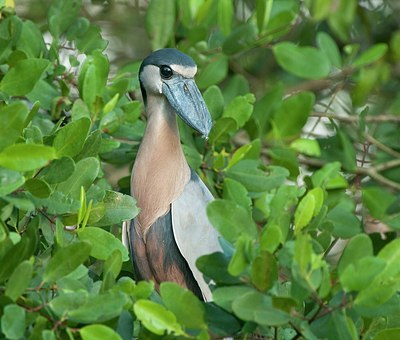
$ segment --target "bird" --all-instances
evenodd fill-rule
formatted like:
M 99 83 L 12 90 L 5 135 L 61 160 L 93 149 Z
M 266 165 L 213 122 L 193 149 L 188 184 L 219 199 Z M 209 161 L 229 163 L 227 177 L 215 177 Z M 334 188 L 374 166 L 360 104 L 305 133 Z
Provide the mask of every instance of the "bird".
M 182 150 L 177 120 L 177 116 L 207 139 L 212 127 L 211 115 L 194 80 L 198 67 L 190 56 L 174 48 L 165 48 L 154 51 L 144 59 L 139 69 L 139 81 L 143 99 L 147 124 L 133 167 L 131 177 L 131 195 L 135 198 L 140 211 L 134 219 L 124 222 L 122 231 L 123 243 L 128 247 L 137 279 L 154 281 L 157 290 L 163 281 L 172 281 L 191 291 L 202 301 L 212 301 L 212 293 L 202 274 L 196 266 L 196 261 L 200 256 L 223 251 L 219 241 L 220 235 L 207 219 L 206 206 L 213 198 L 212 194 L 194 170 L 190 168 Z

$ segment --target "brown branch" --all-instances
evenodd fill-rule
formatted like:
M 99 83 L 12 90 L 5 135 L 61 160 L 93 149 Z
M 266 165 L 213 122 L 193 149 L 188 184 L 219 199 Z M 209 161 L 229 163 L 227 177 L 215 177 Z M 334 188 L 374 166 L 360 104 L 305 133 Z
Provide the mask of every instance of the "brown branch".
M 366 140 L 370 143 L 374 145 L 379 149 L 394 157 L 399 158 L 400 158 L 400 153 L 396 151 L 377 140 L 372 136 L 367 133 L 364 133 L 364 136 Z
M 394 159 L 396 160 L 391 160 L 387 162 L 378 164 L 374 166 L 368 167 L 356 167 L 355 171 L 350 172 L 354 174 L 358 174 L 371 177 L 372 178 L 381 184 L 390 188 L 394 190 L 400 191 L 400 183 L 391 180 L 385 177 L 378 172 L 386 170 L 391 168 L 400 166 L 400 159 Z M 299 161 L 303 164 L 320 168 L 324 166 L 327 163 L 321 160 L 314 159 L 302 156 L 303 157 L 299 157 Z
M 332 119 L 347 123 L 355 123 L 359 121 L 361 117 L 357 116 L 348 116 L 338 115 L 333 113 L 317 112 L 312 112 L 310 116 L 315 117 Z M 372 116 L 366 116 L 365 119 L 366 122 L 378 123 L 389 122 L 400 123 L 400 116 L 387 114 L 380 114 L 382 115 Z

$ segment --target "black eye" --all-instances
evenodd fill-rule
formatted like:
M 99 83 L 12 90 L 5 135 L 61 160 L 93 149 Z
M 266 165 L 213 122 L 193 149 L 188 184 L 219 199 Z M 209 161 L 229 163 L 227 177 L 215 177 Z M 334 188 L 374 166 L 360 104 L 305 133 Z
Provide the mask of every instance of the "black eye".
M 169 66 L 163 65 L 161 66 L 160 67 L 160 73 L 162 78 L 165 79 L 170 79 L 172 77 L 173 73 L 172 69 Z

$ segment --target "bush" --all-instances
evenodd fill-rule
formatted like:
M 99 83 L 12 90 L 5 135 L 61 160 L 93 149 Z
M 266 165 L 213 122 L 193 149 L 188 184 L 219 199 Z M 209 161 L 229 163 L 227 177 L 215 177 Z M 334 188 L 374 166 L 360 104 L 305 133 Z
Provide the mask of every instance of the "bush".
M 120 241 L 120 225 L 138 214 L 134 199 L 129 196 L 129 176 L 120 178 L 114 189 L 105 165 L 131 166 L 144 131 L 141 100 L 128 100 L 128 91 L 135 99 L 139 89 L 137 74 L 140 59 L 123 66 L 109 63 L 107 45 L 99 27 L 81 15 L 81 0 L 52 0 L 47 12 L 47 22 L 44 26 L 22 18 L 2 2 L 0 25 L 0 292 L 1 332 L 8 339 L 98 338 L 117 339 L 168 337 L 190 337 L 202 339 L 225 336 L 278 338 L 383 339 L 399 337 L 400 244 L 396 232 L 400 227 L 400 186 L 399 93 L 400 30 L 395 30 L 399 14 L 393 2 L 374 3 L 354 0 L 258 1 L 205 0 L 201 1 L 150 0 L 145 12 L 145 25 L 152 49 L 173 45 L 192 56 L 200 68 L 196 79 L 215 122 L 208 143 L 185 125 L 180 125 L 183 149 L 191 166 L 199 173 L 216 198 L 207 208 L 209 219 L 222 235 L 224 251 L 199 258 L 198 268 L 212 281 L 214 303 L 202 303 L 190 292 L 172 283 L 163 283 L 158 294 L 152 282 L 134 281 L 128 253 Z M 115 6 L 130 6 L 109 1 L 104 7 L 104 12 Z

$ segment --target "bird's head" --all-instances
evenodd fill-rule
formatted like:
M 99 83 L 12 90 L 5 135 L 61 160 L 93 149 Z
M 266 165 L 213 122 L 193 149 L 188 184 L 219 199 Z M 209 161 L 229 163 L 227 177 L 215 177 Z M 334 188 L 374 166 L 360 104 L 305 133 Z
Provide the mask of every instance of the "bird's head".
M 139 74 L 139 79 L 145 106 L 150 96 L 165 96 L 168 102 L 181 119 L 190 126 L 207 137 L 212 127 L 212 122 L 210 114 L 199 90 L 194 80 L 197 69 L 196 65 L 192 58 L 176 49 L 170 48 L 165 48 L 154 52 L 144 59 L 140 67 Z

